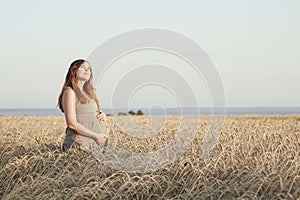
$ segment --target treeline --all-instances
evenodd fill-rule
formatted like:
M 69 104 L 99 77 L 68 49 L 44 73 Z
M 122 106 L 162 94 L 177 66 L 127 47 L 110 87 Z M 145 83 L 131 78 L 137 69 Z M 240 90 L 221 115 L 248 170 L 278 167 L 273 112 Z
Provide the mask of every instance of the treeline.
M 144 115 L 144 114 L 140 108 L 139 110 L 136 111 L 138 112 L 134 112 L 133 110 L 128 111 L 128 113 L 120 112 L 118 112 L 118 116 L 134 115 Z M 112 116 L 112 114 L 105 114 L 108 116 Z

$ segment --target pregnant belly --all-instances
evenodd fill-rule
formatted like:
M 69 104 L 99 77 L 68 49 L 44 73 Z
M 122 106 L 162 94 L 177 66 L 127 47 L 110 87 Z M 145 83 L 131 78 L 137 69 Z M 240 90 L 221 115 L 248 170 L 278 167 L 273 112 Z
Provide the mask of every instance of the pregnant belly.
M 101 121 L 97 119 L 97 113 L 95 112 L 96 113 L 91 113 L 87 114 L 77 115 L 77 121 L 82 125 L 90 130 L 91 130 L 97 133 L 102 133 L 106 134 L 107 132 L 106 126 L 104 121 Z

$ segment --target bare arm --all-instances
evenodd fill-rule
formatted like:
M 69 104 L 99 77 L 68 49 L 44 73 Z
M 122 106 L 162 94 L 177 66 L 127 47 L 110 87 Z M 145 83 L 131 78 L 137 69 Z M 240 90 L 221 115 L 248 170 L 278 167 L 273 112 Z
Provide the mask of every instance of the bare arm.
M 75 130 L 80 134 L 91 138 L 96 140 L 98 144 L 99 138 L 100 135 L 102 138 L 107 137 L 106 135 L 102 134 L 98 134 L 88 129 L 76 121 L 76 114 L 75 105 L 76 99 L 74 91 L 70 88 L 69 87 L 64 91 L 62 100 L 63 106 L 64 111 L 65 115 L 66 122 L 68 127 Z M 105 142 L 104 140 L 103 143 Z

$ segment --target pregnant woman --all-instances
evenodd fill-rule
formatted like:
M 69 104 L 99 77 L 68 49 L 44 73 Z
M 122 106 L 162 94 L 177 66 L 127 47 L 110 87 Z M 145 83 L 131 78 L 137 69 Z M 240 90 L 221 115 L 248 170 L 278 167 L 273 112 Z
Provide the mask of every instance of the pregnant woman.
M 67 124 L 66 132 L 66 136 L 62 145 L 62 151 L 68 151 L 72 147 L 88 150 L 88 151 L 95 150 L 101 150 L 107 143 L 107 137 L 108 139 L 107 130 L 106 115 L 101 109 L 92 80 L 93 76 L 91 67 L 87 61 L 83 59 L 78 59 L 71 63 L 61 92 L 58 99 L 58 106 L 65 115 L 65 119 Z

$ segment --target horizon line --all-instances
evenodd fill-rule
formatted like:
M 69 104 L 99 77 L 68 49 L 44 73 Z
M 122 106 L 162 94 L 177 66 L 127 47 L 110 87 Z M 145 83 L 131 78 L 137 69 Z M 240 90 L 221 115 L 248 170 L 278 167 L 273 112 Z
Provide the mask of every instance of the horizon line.
M 162 108 L 165 109 L 199 109 L 203 108 L 208 109 L 214 108 L 219 109 L 224 109 L 231 108 L 229 109 L 242 108 L 300 108 L 300 106 L 234 106 L 216 107 L 203 106 L 201 107 L 174 107 Z M 55 107 L 37 108 L 39 107 L 29 108 L 22 108 L 18 107 L 20 108 L 0 108 L 2 110 L 7 110 L 24 109 L 55 109 L 59 110 L 59 108 Z M 142 107 L 140 108 L 136 107 L 134 108 L 101 108 L 104 109 L 110 109 L 121 110 L 128 109 L 132 110 L 145 109 L 152 109 L 148 107 Z M 154 109 L 161 109 L 159 108 L 151 108 Z

